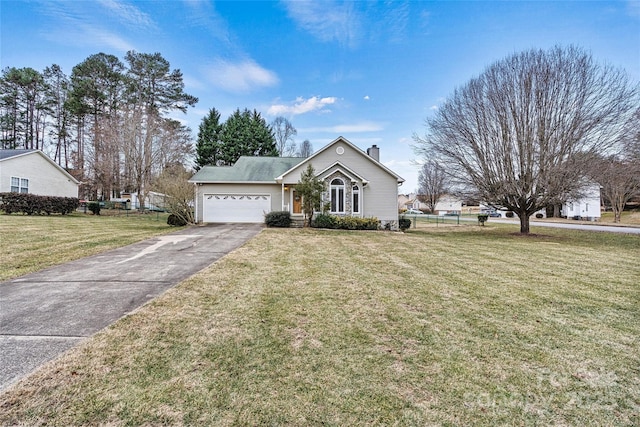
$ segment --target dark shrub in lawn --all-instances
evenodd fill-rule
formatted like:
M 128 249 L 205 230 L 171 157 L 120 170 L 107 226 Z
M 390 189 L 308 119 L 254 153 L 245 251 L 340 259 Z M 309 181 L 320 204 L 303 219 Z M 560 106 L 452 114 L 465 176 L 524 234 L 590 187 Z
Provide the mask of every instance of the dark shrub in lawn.
M 174 214 L 170 214 L 167 219 L 167 224 L 171 226 L 185 226 L 187 225 L 187 221 L 183 218 L 179 216 Z
M 87 205 L 88 209 L 95 215 L 100 215 L 100 209 L 101 211 L 100 203 L 98 202 L 89 202 Z
M 405 218 L 400 218 L 399 221 L 399 227 L 401 231 L 404 231 L 410 228 L 411 226 L 411 219 Z

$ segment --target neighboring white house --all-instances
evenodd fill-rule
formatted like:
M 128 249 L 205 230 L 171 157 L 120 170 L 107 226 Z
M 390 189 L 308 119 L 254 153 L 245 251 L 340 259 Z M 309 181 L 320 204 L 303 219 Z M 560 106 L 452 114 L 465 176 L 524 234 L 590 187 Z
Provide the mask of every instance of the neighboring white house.
M 146 210 L 159 211 L 164 211 L 166 208 L 165 198 L 167 197 L 166 195 L 161 193 L 150 191 L 146 196 L 144 200 L 144 207 Z M 121 198 L 116 200 L 119 201 L 127 202 L 127 209 L 140 209 L 141 203 L 137 193 L 133 193 L 123 193 Z
M 462 201 L 459 199 L 449 195 L 443 195 L 435 206 L 435 211 L 438 215 L 451 214 L 461 214 L 462 208 Z
M 67 197 L 78 197 L 78 188 L 80 183 L 71 175 L 40 150 L 0 150 L 0 192 L 13 192 L 30 193 L 35 195 Z
M 598 221 L 601 217 L 601 207 L 600 188 L 598 184 L 590 184 L 584 192 L 583 197 L 575 200 L 569 200 L 562 205 L 561 214 L 563 216 L 570 219 L 579 219 L 591 221 Z
M 196 221 L 205 223 L 216 222 L 263 222 L 265 214 L 272 211 L 289 211 L 293 217 L 302 217 L 302 200 L 293 187 L 299 182 L 302 173 L 311 163 L 317 176 L 326 182 L 326 191 L 323 195 L 323 203 L 328 204 L 330 213 L 343 216 L 377 217 L 384 225 L 388 223 L 393 227 L 397 227 L 398 215 L 397 202 L 398 188 L 405 180 L 379 162 L 379 148 L 374 145 L 365 152 L 344 138 L 340 137 L 307 158 L 273 157 L 255 157 L 243 156 L 232 166 L 204 166 L 189 181 L 196 185 Z
M 439 215 L 452 214 L 460 214 L 462 210 L 462 200 L 461 200 L 450 195 L 443 195 L 435 206 L 435 213 Z M 425 211 L 430 210 L 426 203 L 420 202 L 418 195 L 414 193 L 411 193 L 407 195 L 402 194 L 398 196 L 398 207 L 400 210 L 407 209 L 415 209 Z

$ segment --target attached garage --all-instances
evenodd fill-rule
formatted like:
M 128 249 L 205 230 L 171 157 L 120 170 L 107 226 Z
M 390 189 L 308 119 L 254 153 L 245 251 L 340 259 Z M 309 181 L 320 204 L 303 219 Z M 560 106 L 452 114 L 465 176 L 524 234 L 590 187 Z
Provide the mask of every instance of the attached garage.
M 264 222 L 264 215 L 271 211 L 271 195 L 267 194 L 204 194 L 203 207 L 203 221 L 207 223 L 232 222 L 249 223 L 259 223 Z

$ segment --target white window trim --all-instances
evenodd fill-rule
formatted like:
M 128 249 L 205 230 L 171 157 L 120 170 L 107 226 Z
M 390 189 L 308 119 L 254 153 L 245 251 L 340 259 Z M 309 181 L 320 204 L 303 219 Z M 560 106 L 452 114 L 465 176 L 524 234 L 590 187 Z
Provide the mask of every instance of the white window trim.
M 330 200 L 330 213 L 339 214 L 345 214 L 345 195 L 346 189 L 345 184 L 343 179 L 339 178 L 334 178 L 331 180 L 329 196 Z M 337 210 L 333 210 L 333 198 L 334 190 L 336 191 L 336 195 L 337 199 L 335 204 Z M 332 184 L 336 180 L 342 182 L 342 184 Z M 342 190 L 342 198 L 341 196 L 342 203 L 340 203 L 340 190 Z M 340 204 L 342 204 L 342 210 L 340 210 Z
M 18 177 L 14 176 L 11 176 L 10 181 L 10 188 L 11 192 L 24 193 L 28 193 L 29 183 L 29 179 L 27 178 Z M 17 180 L 18 184 L 19 185 L 15 186 L 13 180 Z M 18 190 L 14 190 L 14 188 L 17 188 Z
M 352 192 L 351 197 L 352 201 L 351 206 L 352 210 L 352 214 L 360 216 L 362 211 L 361 206 L 361 194 L 360 187 L 357 185 L 353 185 L 352 188 Z M 355 197 L 356 193 L 358 197 L 358 203 L 355 202 Z M 354 209 L 357 207 L 357 211 Z

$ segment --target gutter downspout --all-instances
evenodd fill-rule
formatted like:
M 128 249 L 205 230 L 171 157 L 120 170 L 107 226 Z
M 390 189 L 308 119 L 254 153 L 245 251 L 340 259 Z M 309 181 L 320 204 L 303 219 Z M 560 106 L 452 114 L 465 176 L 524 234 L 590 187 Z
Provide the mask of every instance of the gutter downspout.
M 196 224 L 200 222 L 199 220 L 198 203 L 198 184 L 194 182 L 194 205 L 195 213 L 194 217 Z

